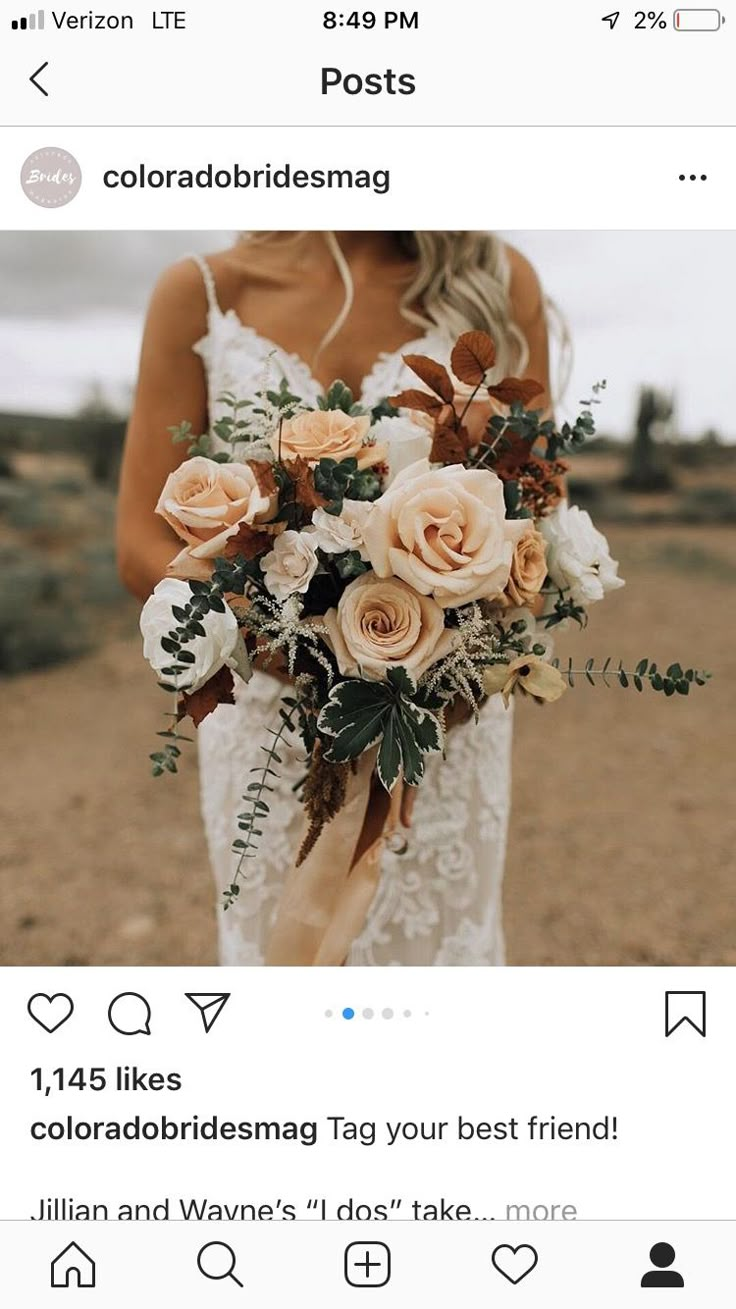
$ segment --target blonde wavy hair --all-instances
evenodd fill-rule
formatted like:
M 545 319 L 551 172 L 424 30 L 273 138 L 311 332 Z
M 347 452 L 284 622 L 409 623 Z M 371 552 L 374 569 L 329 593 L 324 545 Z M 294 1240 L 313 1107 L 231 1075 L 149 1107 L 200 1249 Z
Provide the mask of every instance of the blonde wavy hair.
M 465 330 L 484 330 L 493 337 L 497 348 L 497 371 L 500 376 L 524 371 L 529 357 L 527 342 L 512 317 L 509 290 L 511 272 L 507 250 L 502 240 L 493 233 L 478 231 L 414 231 L 392 233 L 398 252 L 415 263 L 415 270 L 401 297 L 401 313 L 406 320 L 426 330 L 437 328 L 453 340 Z M 345 290 L 344 305 L 321 341 L 317 354 L 335 339 L 350 313 L 354 297 L 354 288 L 349 263 L 334 232 L 327 231 L 322 234 L 341 276 Z M 241 240 L 252 244 L 303 240 L 307 233 L 251 232 L 241 234 Z

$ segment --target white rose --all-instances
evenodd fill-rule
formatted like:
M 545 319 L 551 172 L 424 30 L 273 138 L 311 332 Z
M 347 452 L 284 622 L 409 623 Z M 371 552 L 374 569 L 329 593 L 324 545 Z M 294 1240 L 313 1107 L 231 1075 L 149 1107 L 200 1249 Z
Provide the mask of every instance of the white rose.
M 393 417 L 386 416 L 379 419 L 372 429 L 372 434 L 378 442 L 387 447 L 389 471 L 385 486 L 390 485 L 398 474 L 406 467 L 422 459 L 429 458 L 433 440 L 426 427 L 409 416 L 400 415 Z
M 274 549 L 263 557 L 261 564 L 267 589 L 277 600 L 284 601 L 294 594 L 306 592 L 318 566 L 316 534 L 308 528 L 301 531 L 287 530 L 275 539 Z
M 371 507 L 370 503 L 345 499 L 340 515 L 332 515 L 321 509 L 315 510 L 312 520 L 312 526 L 314 530 L 313 543 L 327 554 L 340 554 L 350 551 L 358 551 L 364 561 L 368 559 L 362 532 Z
M 542 518 L 538 526 L 547 543 L 547 566 L 549 575 L 554 584 L 562 590 L 566 590 L 573 601 L 584 606 L 603 599 L 606 593 L 624 585 L 624 580 L 618 577 L 618 563 L 611 556 L 606 538 L 595 527 L 588 513 L 577 506 L 561 501 L 550 515 Z
M 192 693 L 201 687 L 226 665 L 235 671 L 247 682 L 251 673 L 250 662 L 233 612 L 227 604 L 223 613 L 210 610 L 200 621 L 205 630 L 205 636 L 197 636 L 183 647 L 194 655 L 195 662 L 187 665 L 185 671 L 177 675 L 176 684 L 180 690 Z M 144 655 L 161 680 L 173 683 L 174 679 L 163 674 L 162 670 L 176 663 L 176 656 L 165 652 L 160 640 L 179 625 L 172 612 L 173 606 L 184 607 L 192 600 L 192 592 L 185 581 L 168 578 L 159 583 L 143 608 L 140 619 Z

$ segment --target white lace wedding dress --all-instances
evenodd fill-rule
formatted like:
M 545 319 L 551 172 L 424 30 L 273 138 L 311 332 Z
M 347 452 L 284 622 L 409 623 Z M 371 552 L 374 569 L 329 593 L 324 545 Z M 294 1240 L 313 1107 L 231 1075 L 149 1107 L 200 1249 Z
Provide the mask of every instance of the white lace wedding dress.
M 429 757 L 425 780 L 418 793 L 406 853 L 384 852 L 381 884 L 364 931 L 352 947 L 349 965 L 499 965 L 504 962 L 501 920 L 501 897 L 509 807 L 512 714 L 497 696 L 484 709 L 479 726 L 469 722 L 448 733 L 447 758 Z M 276 679 L 257 671 L 247 685 L 237 685 L 235 706 L 220 706 L 198 729 L 202 810 L 219 902 L 235 868 L 231 847 L 251 770 L 261 762 L 266 727 L 276 724 L 283 687 Z M 291 787 L 305 772 L 297 743 L 280 751 L 283 765 L 257 857 L 249 862 L 236 906 L 219 911 L 220 961 L 225 965 L 261 965 L 283 881 L 299 847 L 303 821 L 302 808 Z M 205 281 L 209 306 L 208 333 L 194 348 L 206 367 L 211 421 L 223 411 L 217 399 L 227 390 L 244 399 L 284 376 L 292 392 L 314 404 L 322 391 L 306 364 L 242 323 L 234 311 L 222 312 L 209 266 L 197 258 Z M 409 349 L 441 358 L 448 356 L 448 342 L 435 331 L 399 351 L 381 355 L 363 383 L 360 402 L 369 408 L 415 382 L 400 356 Z

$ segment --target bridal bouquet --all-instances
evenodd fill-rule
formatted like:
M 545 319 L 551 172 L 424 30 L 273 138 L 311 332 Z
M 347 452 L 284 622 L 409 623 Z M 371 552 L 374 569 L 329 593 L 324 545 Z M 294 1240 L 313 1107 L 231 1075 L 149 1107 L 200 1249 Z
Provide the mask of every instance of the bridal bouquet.
M 564 456 L 575 452 L 595 430 L 592 410 L 600 385 L 573 424 L 558 425 L 531 406 L 543 388 L 532 380 L 510 377 L 494 382 L 495 348 L 491 337 L 475 330 L 458 338 L 448 367 L 422 355 L 404 357 L 418 384 L 365 413 L 342 382 L 335 382 L 314 410 L 282 385 L 250 400 L 222 397 L 228 411 L 205 437 L 195 437 L 186 423 L 173 436 L 189 444 L 189 457 L 166 481 L 157 507 L 183 546 L 142 611 L 143 650 L 165 688 L 178 698 L 161 748 L 151 755 L 155 775 L 177 771 L 183 716 L 198 723 L 221 704 L 233 703 L 234 678 L 249 679 L 255 666 L 280 674 L 286 682 L 279 721 L 270 728 L 263 764 L 246 786 L 225 906 L 232 906 L 269 817 L 268 795 L 278 783 L 280 742 L 295 733 L 304 747 L 304 838 L 275 922 L 271 963 L 342 962 L 366 915 L 377 882 L 381 846 L 394 826 L 402 786 L 420 786 L 427 756 L 442 752 L 449 718 L 479 715 L 490 696 L 526 695 L 542 702 L 556 701 L 579 673 L 589 680 L 685 695 L 707 675 L 675 664 L 663 670 L 644 658 L 630 671 L 610 660 L 562 669 L 552 657 L 550 632 L 561 624 L 585 624 L 588 606 L 623 584 L 607 544 L 586 513 L 563 499 Z M 363 830 L 369 805 L 382 816 L 375 839 L 367 844 Z

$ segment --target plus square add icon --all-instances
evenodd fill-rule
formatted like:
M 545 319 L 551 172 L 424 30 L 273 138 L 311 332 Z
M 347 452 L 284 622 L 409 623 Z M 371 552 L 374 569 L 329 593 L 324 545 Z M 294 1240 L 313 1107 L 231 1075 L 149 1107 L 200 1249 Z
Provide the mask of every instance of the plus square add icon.
M 391 1276 L 391 1253 L 389 1247 L 383 1242 L 360 1241 L 351 1243 L 345 1250 L 344 1267 L 345 1280 L 350 1286 L 358 1288 L 379 1288 L 387 1285 Z

